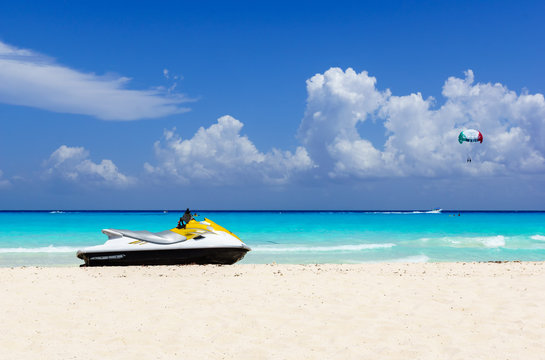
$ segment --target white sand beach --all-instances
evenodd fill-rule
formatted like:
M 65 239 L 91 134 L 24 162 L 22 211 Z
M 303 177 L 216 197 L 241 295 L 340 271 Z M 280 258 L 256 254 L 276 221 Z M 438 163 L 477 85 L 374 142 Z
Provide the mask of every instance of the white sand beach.
M 87 268 L 0 268 L 0 359 L 429 359 L 545 359 L 545 353 L 545 262 L 509 262 L 505 263 L 435 263 L 413 264 L 310 265 L 163 266 L 155 267 Z

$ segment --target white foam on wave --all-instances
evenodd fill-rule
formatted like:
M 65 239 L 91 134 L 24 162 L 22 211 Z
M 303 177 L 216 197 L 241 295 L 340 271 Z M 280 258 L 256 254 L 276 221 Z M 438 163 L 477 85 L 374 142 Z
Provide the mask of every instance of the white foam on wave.
M 488 247 L 489 248 L 494 248 L 501 247 L 505 246 L 505 237 L 502 235 L 497 235 L 497 236 L 478 238 L 477 239 L 477 240 L 482 242 L 484 246 Z
M 424 263 L 429 261 L 431 259 L 427 256 L 422 254 L 421 255 L 417 255 L 391 259 L 369 260 L 362 261 L 360 260 L 343 260 L 343 263 L 350 264 L 366 264 L 389 263 Z
M 20 248 L 22 247 L 14 248 L 0 248 L 0 253 L 59 253 L 76 252 L 79 248 L 69 247 L 64 247 L 62 246 L 58 247 L 51 245 L 46 247 L 28 248 Z
M 51 211 L 48 213 L 53 214 L 62 214 L 66 212 L 62 211 Z
M 534 240 L 543 241 L 545 241 L 545 236 L 543 235 L 536 234 L 536 235 L 531 236 L 530 238 Z
M 429 261 L 431 259 L 427 256 L 422 254 L 422 255 L 409 256 L 407 257 L 394 259 L 390 260 L 386 260 L 385 262 L 404 263 L 424 263 Z
M 395 246 L 395 244 L 389 243 L 383 244 L 368 244 L 350 245 L 328 246 L 305 246 L 283 247 L 253 247 L 252 250 L 259 252 L 318 252 L 341 251 L 356 251 L 373 249 L 388 248 Z
M 420 241 L 431 244 L 436 243 L 454 247 L 478 247 L 495 248 L 504 247 L 506 243 L 504 235 L 498 235 L 494 236 L 489 236 L 481 237 L 477 236 L 473 237 L 452 237 L 430 238 L 423 238 L 419 239 Z

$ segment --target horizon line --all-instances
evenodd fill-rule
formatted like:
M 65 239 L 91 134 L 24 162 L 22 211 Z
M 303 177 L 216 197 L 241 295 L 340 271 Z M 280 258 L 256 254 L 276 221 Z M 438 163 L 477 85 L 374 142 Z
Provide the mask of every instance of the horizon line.
M 376 209 L 322 209 L 315 210 L 301 209 L 267 209 L 263 210 L 243 209 L 233 210 L 235 209 L 196 209 L 191 212 L 276 212 L 352 212 L 356 213 L 375 212 L 419 212 L 428 213 L 440 210 L 440 212 L 545 212 L 545 209 L 540 210 L 522 209 L 504 209 L 500 210 L 480 209 L 470 210 L 472 209 L 384 209 L 380 210 Z M 175 212 L 184 212 L 184 209 L 141 209 L 137 210 L 131 209 L 50 209 L 11 209 L 13 210 L 3 209 L 0 213 L 13 212 L 60 212 L 64 213 L 73 212 L 150 212 L 160 212 L 164 213 Z

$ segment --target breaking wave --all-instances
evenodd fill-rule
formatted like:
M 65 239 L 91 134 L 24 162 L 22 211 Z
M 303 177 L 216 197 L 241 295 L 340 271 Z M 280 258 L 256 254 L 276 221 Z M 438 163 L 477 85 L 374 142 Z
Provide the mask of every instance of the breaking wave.
M 61 246 L 57 247 L 52 245 L 46 247 L 28 248 L 24 248 L 20 247 L 16 248 L 0 248 L 0 253 L 61 253 L 76 252 L 79 248 L 65 246 Z
M 305 246 L 283 247 L 253 247 L 252 250 L 258 252 L 319 252 L 342 251 L 355 251 L 375 249 L 386 248 L 390 248 L 396 245 L 388 242 L 384 244 L 368 244 L 350 245 L 328 246 Z
M 496 235 L 498 236 L 472 237 L 452 237 L 430 238 L 423 238 L 419 241 L 430 244 L 435 244 L 453 247 L 478 247 L 495 248 L 504 247 L 506 243 L 504 235 Z
M 531 236 L 530 238 L 534 240 L 543 241 L 545 241 L 545 236 L 543 235 L 536 234 L 536 235 Z

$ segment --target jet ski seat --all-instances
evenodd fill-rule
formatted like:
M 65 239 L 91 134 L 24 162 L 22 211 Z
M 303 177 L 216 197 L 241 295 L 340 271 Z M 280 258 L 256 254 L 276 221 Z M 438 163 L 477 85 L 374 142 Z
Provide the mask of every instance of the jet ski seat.
M 142 241 L 159 244 L 172 244 L 180 242 L 187 240 L 188 239 L 184 236 L 176 233 L 169 230 L 167 230 L 155 233 L 143 230 L 144 231 L 137 231 L 114 229 L 105 229 L 101 231 L 106 235 L 107 235 L 109 239 L 118 238 L 122 236 Z

